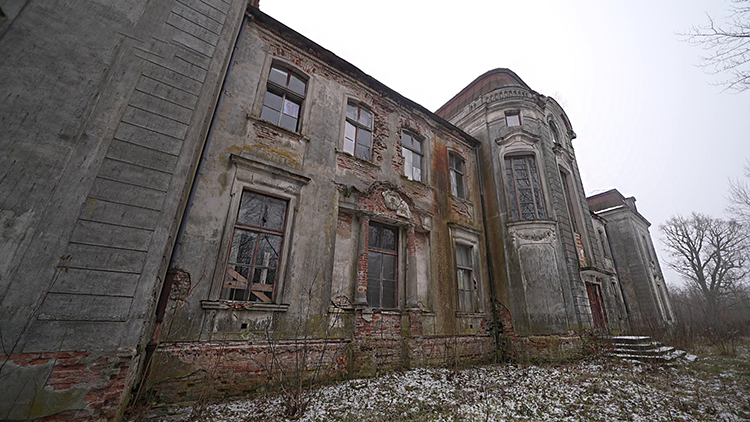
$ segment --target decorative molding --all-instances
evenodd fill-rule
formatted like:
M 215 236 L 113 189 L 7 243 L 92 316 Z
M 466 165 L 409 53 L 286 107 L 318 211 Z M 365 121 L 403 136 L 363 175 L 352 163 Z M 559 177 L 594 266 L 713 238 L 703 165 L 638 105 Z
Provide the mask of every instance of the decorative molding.
M 509 226 L 509 230 L 513 244 L 517 247 L 524 244 L 550 244 L 556 241 L 557 239 L 555 222 L 541 221 L 531 221 L 527 222 L 514 223 Z
M 272 304 L 256 302 L 242 302 L 234 301 L 212 300 L 201 300 L 201 305 L 202 309 L 209 310 L 224 310 L 247 311 L 261 311 L 284 312 L 288 310 L 290 304 Z
M 303 174 L 285 166 L 255 157 L 245 157 L 234 154 L 230 154 L 229 160 L 239 168 L 250 170 L 254 172 L 264 173 L 272 176 L 300 186 L 308 184 L 311 180 L 311 178 Z
M 408 205 L 401 197 L 397 192 L 390 190 L 386 190 L 382 192 L 385 207 L 390 210 L 395 211 L 396 215 L 405 218 L 409 220 L 411 219 L 411 212 Z

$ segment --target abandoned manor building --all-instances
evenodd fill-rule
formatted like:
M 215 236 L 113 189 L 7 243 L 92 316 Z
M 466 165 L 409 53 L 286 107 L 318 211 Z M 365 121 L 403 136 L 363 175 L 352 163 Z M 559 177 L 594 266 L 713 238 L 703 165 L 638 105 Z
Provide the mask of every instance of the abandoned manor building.
M 0 1 L 1 98 L 0 233 L 0 420 L 119 420 L 137 395 L 167 405 L 254 392 L 276 373 L 319 370 L 322 378 L 369 376 L 399 368 L 429 365 L 456 365 L 500 360 L 561 361 L 579 357 L 585 335 L 632 333 L 673 322 L 674 316 L 646 218 L 637 211 L 635 200 L 614 189 L 586 198 L 575 154 L 573 125 L 557 101 L 533 90 L 513 71 L 499 67 L 480 75 L 433 113 L 260 10 L 256 1 L 214 0 L 41 1 Z

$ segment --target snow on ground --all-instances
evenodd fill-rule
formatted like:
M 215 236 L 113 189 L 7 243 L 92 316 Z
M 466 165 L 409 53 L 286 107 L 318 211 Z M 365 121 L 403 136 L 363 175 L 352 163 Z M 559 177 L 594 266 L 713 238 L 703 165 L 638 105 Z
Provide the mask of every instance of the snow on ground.
M 376 378 L 351 380 L 312 391 L 312 401 L 300 421 L 652 421 L 750 421 L 750 363 L 726 365 L 722 362 L 708 363 L 703 359 L 696 362 L 670 366 L 633 364 L 608 358 L 563 365 L 532 366 L 494 365 L 462 370 L 423 368 L 393 373 Z M 198 419 L 208 421 L 285 421 L 283 395 L 270 395 L 207 406 Z M 165 420 L 189 420 L 190 409 L 183 409 Z

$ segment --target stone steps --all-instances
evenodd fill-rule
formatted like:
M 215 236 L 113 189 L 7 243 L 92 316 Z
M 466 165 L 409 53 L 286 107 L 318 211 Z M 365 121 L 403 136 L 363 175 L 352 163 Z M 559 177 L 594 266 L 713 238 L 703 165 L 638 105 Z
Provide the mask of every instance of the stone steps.
M 653 340 L 648 336 L 612 336 L 611 340 L 613 347 L 611 355 L 623 359 L 635 360 L 640 362 L 649 363 L 670 363 L 682 355 L 676 352 L 674 347 L 666 346 L 659 342 Z

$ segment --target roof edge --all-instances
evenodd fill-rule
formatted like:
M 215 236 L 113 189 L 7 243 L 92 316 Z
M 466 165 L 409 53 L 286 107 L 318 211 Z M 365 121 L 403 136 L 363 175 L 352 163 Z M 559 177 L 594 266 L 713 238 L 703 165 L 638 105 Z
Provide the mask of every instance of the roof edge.
M 481 144 L 478 140 L 464 131 L 423 106 L 405 97 L 334 53 L 287 26 L 254 6 L 248 5 L 246 12 L 252 20 L 278 31 L 280 37 L 297 44 L 309 53 L 314 55 L 338 69 L 361 81 L 367 86 L 386 95 L 405 106 L 413 108 L 423 113 L 441 125 L 446 129 L 456 133 L 470 144 L 478 148 Z

